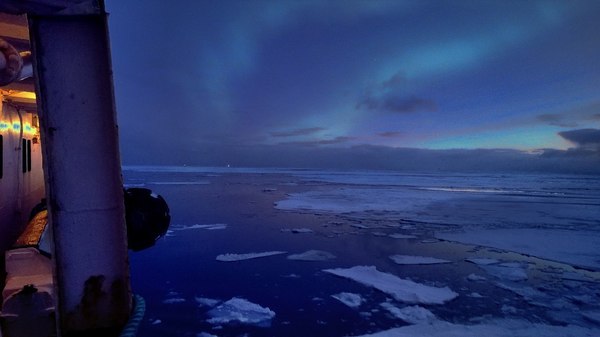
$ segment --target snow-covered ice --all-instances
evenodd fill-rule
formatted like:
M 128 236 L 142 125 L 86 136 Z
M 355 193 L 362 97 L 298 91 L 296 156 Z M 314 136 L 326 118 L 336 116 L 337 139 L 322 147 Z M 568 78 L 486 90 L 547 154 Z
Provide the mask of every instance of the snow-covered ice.
M 195 300 L 199 305 L 200 306 L 212 307 L 216 305 L 222 301 L 219 300 L 210 298 L 200 297 L 195 297 Z
M 398 255 L 393 255 L 389 257 L 397 264 L 404 265 L 434 264 L 440 264 L 451 263 L 452 261 L 437 258 L 420 256 Z
M 433 320 L 437 317 L 430 311 L 420 306 L 410 306 L 399 308 L 388 302 L 380 303 L 381 306 L 389 312 L 395 317 L 400 319 L 408 323 L 416 324 Z
M 290 229 L 283 229 L 280 231 L 285 232 L 290 232 L 296 234 L 307 233 L 311 233 L 315 232 L 311 229 L 307 228 L 292 228 Z
M 499 264 L 480 265 L 479 267 L 484 270 L 489 274 L 495 277 L 503 280 L 516 281 L 523 281 L 528 279 L 528 276 L 524 267 L 518 264 L 503 263 Z
M 216 335 L 211 334 L 209 333 L 203 332 L 196 334 L 196 337 L 219 337 Z
M 291 260 L 310 261 L 324 261 L 334 259 L 336 258 L 336 256 L 328 252 L 319 250 L 310 250 L 305 252 L 297 254 L 292 254 L 287 257 L 287 258 Z
M 572 325 L 564 326 L 557 326 L 530 322 L 525 320 L 505 319 L 496 319 L 484 323 L 472 325 L 455 324 L 439 320 L 396 328 L 394 328 L 371 334 L 362 335 L 357 337 L 537 337 L 541 336 L 548 337 L 593 337 L 600 336 L 600 329 L 592 329 Z
M 225 324 L 233 322 L 237 322 L 245 324 L 254 324 L 264 326 L 269 324 L 271 320 L 276 314 L 270 309 L 251 302 L 245 299 L 235 297 L 208 311 L 208 314 L 211 318 L 206 321 L 212 324 Z
M 440 239 L 497 248 L 529 255 L 582 267 L 600 270 L 600 261 L 598 247 L 600 247 L 600 232 L 578 230 L 578 231 L 555 229 L 522 228 L 498 229 L 466 228 L 461 232 L 438 232 L 434 235 Z
M 369 286 L 393 296 L 396 300 L 407 303 L 436 304 L 442 304 L 457 297 L 459 295 L 447 287 L 440 288 L 429 286 L 404 279 L 399 278 L 395 275 L 378 271 L 375 266 L 357 266 L 345 269 L 341 268 L 323 270 L 334 275 L 353 280 L 364 285 Z
M 590 321 L 600 325 L 600 310 L 596 310 L 598 311 L 590 311 L 582 312 L 582 316 Z
M 500 262 L 500 261 L 496 259 L 484 258 L 468 258 L 464 260 L 478 265 L 485 265 L 496 264 Z
M 467 280 L 476 282 L 479 281 L 483 281 L 488 280 L 484 277 L 476 274 L 470 274 L 467 276 Z
M 237 254 L 233 253 L 221 254 L 216 257 L 216 260 L 224 262 L 230 262 L 246 260 L 278 255 L 287 253 L 284 251 L 269 251 L 267 252 L 251 253 Z
M 387 236 L 391 237 L 389 238 L 400 239 L 413 239 L 418 238 L 414 235 L 404 234 L 398 233 L 394 233 Z
M 228 225 L 227 224 L 223 224 L 217 223 L 219 224 L 205 224 L 183 225 L 174 225 L 170 227 L 173 231 L 194 230 L 194 229 L 215 230 L 221 230 L 226 229 Z
M 174 298 L 170 298 L 163 300 L 163 303 L 166 304 L 171 304 L 182 303 L 186 302 L 186 299 L 184 298 L 176 297 Z
M 359 294 L 344 292 L 343 292 L 336 294 L 332 295 L 332 297 L 338 300 L 344 304 L 352 308 L 356 308 L 360 306 L 364 301 L 364 300 Z

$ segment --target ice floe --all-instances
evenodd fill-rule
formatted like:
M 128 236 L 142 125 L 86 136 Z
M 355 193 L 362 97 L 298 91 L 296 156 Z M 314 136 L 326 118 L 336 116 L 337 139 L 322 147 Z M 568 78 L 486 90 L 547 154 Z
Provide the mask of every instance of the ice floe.
M 467 276 L 467 280 L 476 282 L 479 281 L 483 281 L 488 280 L 484 277 L 476 274 L 470 274 Z
M 359 294 L 344 292 L 343 292 L 336 294 L 332 295 L 332 297 L 338 300 L 344 304 L 352 308 L 356 308 L 360 306 L 364 301 L 364 300 Z
M 399 255 L 393 255 L 388 258 L 393 260 L 396 264 L 405 265 L 433 264 L 440 264 L 451 263 L 451 261 L 447 260 L 430 257 L 419 256 Z
M 494 284 L 501 288 L 512 292 L 522 297 L 526 301 L 530 304 L 538 306 L 546 307 L 550 307 L 553 305 L 551 303 L 553 299 L 550 295 L 524 284 L 503 282 L 498 282 Z M 566 303 L 563 302 L 557 306 L 564 306 Z
M 496 264 L 484 265 L 478 266 L 494 277 L 504 280 L 515 281 L 523 281 L 528 279 L 528 276 L 524 267 L 518 264 L 505 263 L 503 264 Z
M 389 312 L 395 317 L 404 321 L 408 323 L 415 324 L 430 321 L 436 319 L 435 315 L 430 311 L 420 306 L 408 306 L 403 308 L 399 308 L 388 302 L 380 303 L 381 306 Z
M 233 253 L 221 254 L 216 257 L 216 260 L 224 262 L 230 262 L 246 260 L 278 255 L 287 253 L 284 251 L 269 251 L 267 252 L 251 253 L 237 254 Z
M 507 319 L 496 319 L 488 322 L 472 325 L 453 324 L 445 321 L 437 320 L 387 330 L 371 334 L 362 335 L 357 337 L 464 337 L 537 337 L 541 336 L 548 337 L 591 337 L 600 335 L 600 329 L 592 329 L 573 325 L 561 326 L 557 326 L 538 323 L 533 323 L 525 320 Z
M 182 303 L 186 302 L 186 299 L 184 298 L 177 297 L 175 298 L 170 298 L 163 300 L 163 304 L 169 304 Z
M 506 262 L 502 263 L 499 260 L 487 258 L 468 258 L 464 260 L 473 263 L 489 274 L 501 280 L 516 281 L 523 281 L 529 279 L 526 270 L 527 266 L 525 264 L 516 262 Z M 472 281 L 478 281 L 478 276 L 471 274 L 467 278 Z
M 485 265 L 496 264 L 500 262 L 500 261 L 496 259 L 484 258 L 466 258 L 465 261 L 473 263 L 477 265 Z
M 282 232 L 290 232 L 296 234 L 305 233 L 311 233 L 315 232 L 311 229 L 307 228 L 294 228 L 290 229 L 281 229 Z
M 341 268 L 323 270 L 325 272 L 355 281 L 364 285 L 369 286 L 392 296 L 397 300 L 407 303 L 436 304 L 442 304 L 457 297 L 459 295 L 446 286 L 441 288 L 429 286 L 411 281 L 412 280 L 402 279 L 392 274 L 381 272 L 377 270 L 375 266 L 357 266 L 345 269 Z
M 244 324 L 253 324 L 263 326 L 268 326 L 273 317 L 275 317 L 275 313 L 267 307 L 263 307 L 259 305 L 242 298 L 235 297 L 208 311 L 208 314 L 211 318 L 207 320 L 208 323 L 213 324 L 225 324 L 233 322 L 236 322 Z
M 394 233 L 387 236 L 391 237 L 389 238 L 400 239 L 413 239 L 418 238 L 414 235 L 410 235 L 398 233 Z
M 589 311 L 585 312 L 582 312 L 582 316 L 592 322 L 597 323 L 595 324 L 600 324 L 600 311 Z
M 192 225 L 179 225 L 171 226 L 171 230 L 175 231 L 192 230 L 196 229 L 213 230 L 219 230 L 226 229 L 228 225 L 226 224 L 196 224 Z
M 204 332 L 203 332 L 196 334 L 196 337 L 218 337 L 218 336 L 208 333 Z
M 287 257 L 287 258 L 291 260 L 310 261 L 325 261 L 333 259 L 337 258 L 336 257 L 336 256 L 328 252 L 319 250 L 311 250 L 298 254 L 292 254 Z
M 581 230 L 575 231 L 555 229 L 522 228 L 502 229 L 487 229 L 467 228 L 460 232 L 439 232 L 434 235 L 440 239 L 507 250 L 582 267 L 600 270 L 600 254 L 598 248 L 600 244 L 600 232 L 587 231 Z
M 195 297 L 195 301 L 202 307 L 204 306 L 209 307 L 213 307 L 222 301 L 220 301 L 220 300 L 208 298 L 200 297 Z

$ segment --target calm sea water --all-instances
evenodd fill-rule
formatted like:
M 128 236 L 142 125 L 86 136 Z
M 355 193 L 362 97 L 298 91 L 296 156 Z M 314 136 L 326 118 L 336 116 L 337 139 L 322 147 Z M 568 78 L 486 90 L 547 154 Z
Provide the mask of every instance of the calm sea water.
M 474 324 L 488 318 L 519 318 L 550 325 L 571 323 L 593 328 L 596 323 L 584 314 L 600 310 L 600 277 L 593 261 L 600 263 L 600 254 L 582 262 L 586 269 L 575 269 L 568 265 L 502 249 L 438 240 L 435 233 L 461 233 L 472 229 L 509 230 L 535 229 L 549 235 L 564 232 L 587 233 L 581 241 L 600 239 L 600 178 L 587 176 L 446 174 L 413 174 L 370 172 L 326 172 L 322 171 L 130 167 L 123 170 L 127 186 L 145 186 L 164 196 L 171 208 L 173 230 L 151 249 L 130 255 L 133 290 L 147 300 L 147 311 L 140 336 L 350 336 L 366 334 L 410 324 L 393 315 L 380 304 L 388 303 L 398 308 L 409 306 L 370 286 L 322 272 L 330 268 L 347 268 L 360 265 L 376 266 L 378 270 L 429 286 L 448 287 L 460 295 L 455 299 L 442 305 L 422 305 L 442 320 L 464 324 Z M 223 302 L 233 298 L 242 298 L 275 312 L 274 317 L 259 324 L 229 323 L 221 324 L 211 323 L 210 307 L 205 304 L 207 298 Z M 444 258 L 452 263 L 433 265 L 398 265 L 388 257 L 395 254 Z M 218 261 L 217 256 L 228 253 L 256 253 L 282 250 L 287 253 L 257 259 L 229 262 Z M 319 249 L 335 255 L 335 259 L 323 261 L 294 261 L 286 256 Z M 491 258 L 509 265 L 496 274 L 464 259 L 475 257 Z M 362 304 L 354 309 L 331 296 L 343 292 L 352 293 L 362 297 Z M 505 276 L 518 269 L 528 274 L 526 279 L 516 282 Z M 479 275 L 488 281 L 474 282 L 468 275 Z M 525 247 L 515 252 L 527 253 L 534 248 Z M 573 246 L 584 246 L 578 242 L 567 242 Z M 394 234 L 407 237 L 396 240 Z

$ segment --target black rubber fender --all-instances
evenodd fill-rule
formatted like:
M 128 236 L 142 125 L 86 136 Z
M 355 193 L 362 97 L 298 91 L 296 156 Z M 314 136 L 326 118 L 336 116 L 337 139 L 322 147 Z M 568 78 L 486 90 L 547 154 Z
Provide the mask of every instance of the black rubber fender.
M 124 190 L 125 194 L 125 204 L 128 244 L 128 248 L 134 251 L 139 251 L 150 247 L 154 245 L 158 239 L 166 234 L 170 224 L 170 211 L 167 203 L 162 196 L 154 193 L 149 189 L 143 188 L 128 188 Z

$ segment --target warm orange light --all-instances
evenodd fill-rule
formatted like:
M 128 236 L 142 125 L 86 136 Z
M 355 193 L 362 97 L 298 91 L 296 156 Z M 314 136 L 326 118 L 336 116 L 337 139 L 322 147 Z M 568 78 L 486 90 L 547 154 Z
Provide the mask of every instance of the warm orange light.
M 35 100 L 36 96 L 35 92 L 26 91 L 10 90 L 1 90 L 0 94 L 3 96 L 10 98 L 16 99 L 20 98 L 21 99 Z
M 36 99 L 36 95 L 34 92 L 24 91 L 20 91 L 10 90 L 8 96 L 14 98 L 19 98 L 35 100 Z
M 8 121 L 0 121 L 0 131 L 3 131 L 8 130 L 13 132 L 18 133 L 21 131 L 21 123 L 17 122 L 12 123 Z M 23 134 L 26 135 L 34 135 L 38 132 L 37 128 L 33 127 L 30 123 L 24 123 L 23 128 Z

